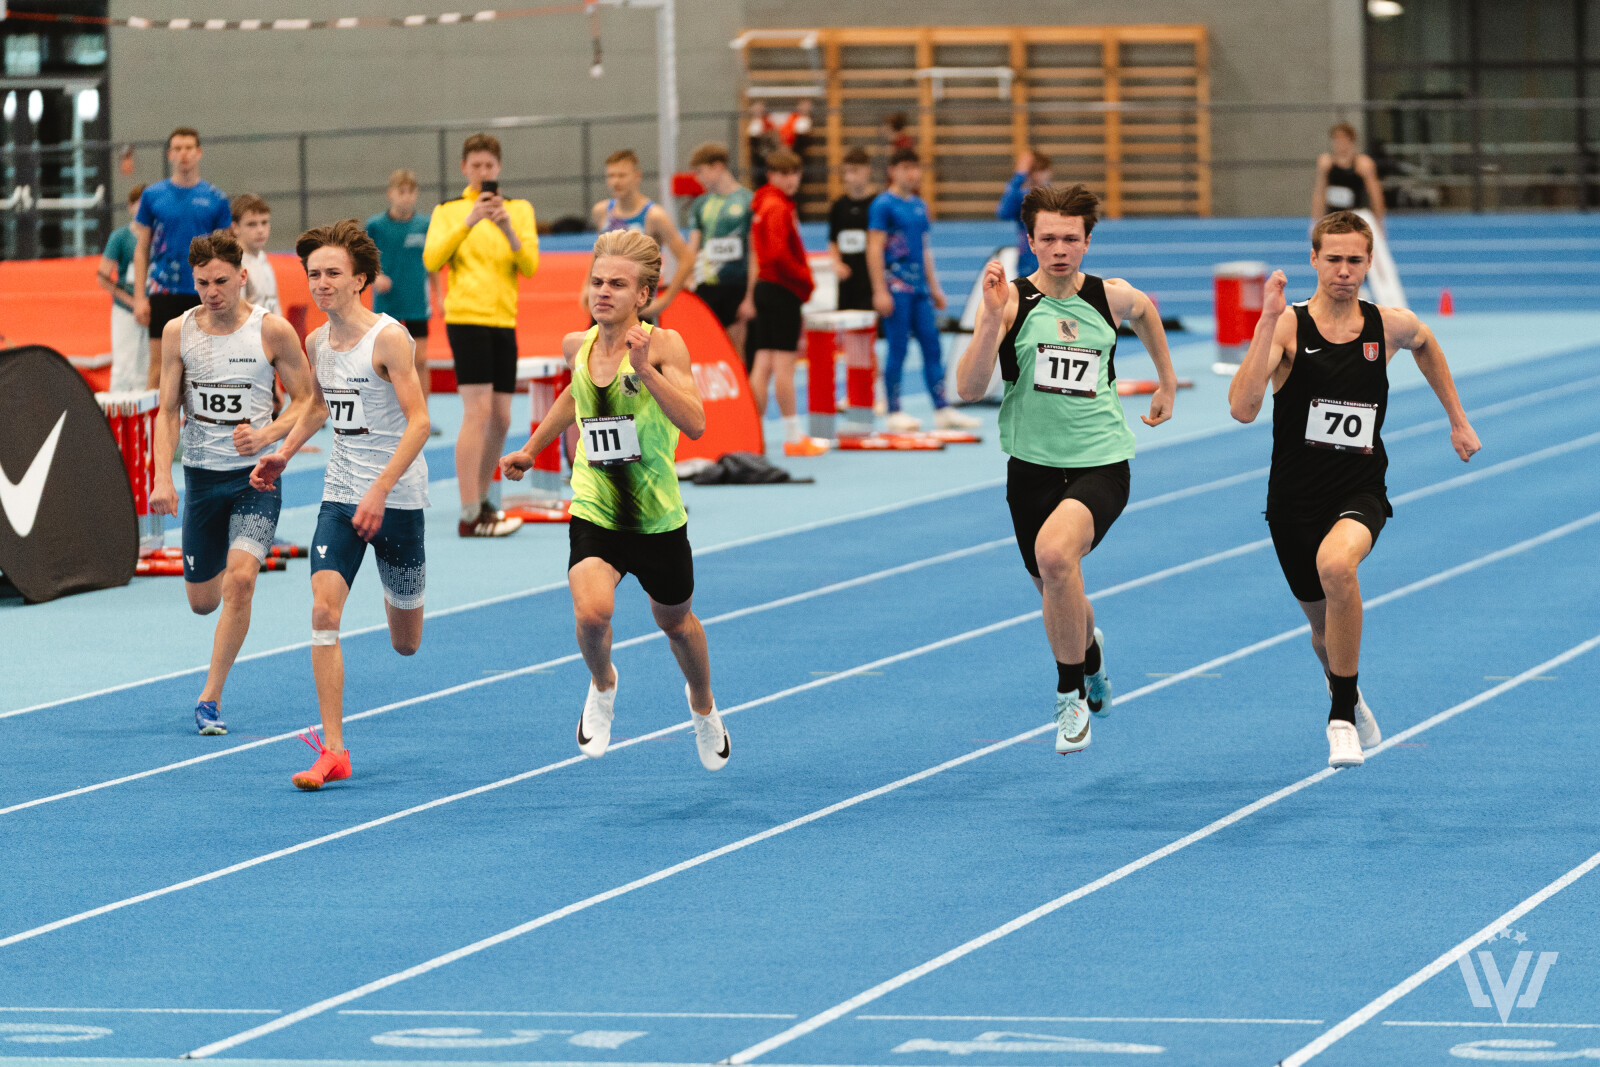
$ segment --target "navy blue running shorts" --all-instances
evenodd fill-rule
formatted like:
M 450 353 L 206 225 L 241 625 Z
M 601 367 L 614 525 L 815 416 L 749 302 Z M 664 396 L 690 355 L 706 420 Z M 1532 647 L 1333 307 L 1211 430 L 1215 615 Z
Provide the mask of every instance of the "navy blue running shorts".
M 228 552 L 235 549 L 251 553 L 258 561 L 265 558 L 274 538 L 282 500 L 281 481 L 269 492 L 256 491 L 248 482 L 252 467 L 220 471 L 184 466 L 185 487 L 182 529 L 185 580 L 194 583 L 206 583 L 225 570 Z
M 425 584 L 424 509 L 387 508 L 379 532 L 371 541 L 386 602 L 400 609 L 415 609 L 423 606 Z M 321 504 L 310 556 L 311 573 L 332 569 L 343 577 L 348 587 L 352 587 L 368 545 L 352 527 L 356 505 L 326 501 Z

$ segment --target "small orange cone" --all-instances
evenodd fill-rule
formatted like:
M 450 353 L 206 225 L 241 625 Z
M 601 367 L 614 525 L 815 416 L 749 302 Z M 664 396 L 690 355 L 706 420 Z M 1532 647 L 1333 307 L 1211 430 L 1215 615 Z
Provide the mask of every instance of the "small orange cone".
M 1446 316 L 1453 315 L 1453 299 L 1449 289 L 1446 288 L 1441 290 L 1438 312 L 1441 315 Z

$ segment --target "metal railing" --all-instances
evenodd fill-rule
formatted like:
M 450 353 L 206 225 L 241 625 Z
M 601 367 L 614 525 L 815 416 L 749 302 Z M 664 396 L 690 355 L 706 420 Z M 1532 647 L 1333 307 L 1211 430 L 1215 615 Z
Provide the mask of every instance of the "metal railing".
M 1127 120 L 1162 116 L 1211 131 L 1208 141 L 1174 153 L 1186 168 L 1209 167 L 1216 215 L 1303 213 L 1309 208 L 1312 160 L 1325 148 L 1328 125 L 1342 120 L 1362 124 L 1394 211 L 1591 210 L 1600 206 L 1600 99 L 1447 100 L 1285 103 L 1077 102 L 1035 103 L 1026 109 L 1032 120 L 1059 123 L 1065 116 L 1089 123 L 1113 112 Z M 442 201 L 459 195 L 459 141 L 473 131 L 493 132 L 504 144 L 503 190 L 533 201 L 544 224 L 561 219 L 587 224 L 589 206 L 604 195 L 604 158 L 619 147 L 637 150 L 652 189 L 659 169 L 654 150 L 655 115 L 643 113 L 592 117 L 535 116 L 303 131 L 206 136 L 202 174 L 230 193 L 254 191 L 276 207 L 280 223 L 272 247 L 287 247 L 287 234 L 331 218 L 368 216 L 382 209 L 388 174 L 399 167 L 415 171 L 427 194 Z M 104 201 L 86 211 L 66 176 L 74 160 L 93 160 L 88 190 L 107 183 L 111 157 L 123 144 L 83 142 L 74 146 L 7 145 L 0 148 L 0 258 L 13 258 L 26 246 L 44 255 L 71 254 L 61 222 L 70 214 L 98 248 L 120 212 Z M 709 139 L 737 146 L 743 118 L 730 110 L 682 114 L 682 151 Z M 941 103 L 939 123 L 992 124 L 1000 135 L 1011 129 L 1012 106 L 998 101 L 974 101 L 956 111 Z M 136 180 L 152 180 L 165 172 L 162 141 L 135 142 Z M 1095 179 L 1095 159 L 1068 155 L 1056 163 L 1057 180 Z M 972 163 L 988 179 L 1004 181 L 1012 168 L 1006 149 Z M 807 181 L 821 174 L 822 159 L 812 158 Z M 42 227 L 30 243 L 17 236 L 29 226 Z M 40 241 L 37 234 L 55 226 L 56 241 Z M 1271 153 L 1232 147 L 1270 145 Z M 818 108 L 819 133 L 828 116 Z

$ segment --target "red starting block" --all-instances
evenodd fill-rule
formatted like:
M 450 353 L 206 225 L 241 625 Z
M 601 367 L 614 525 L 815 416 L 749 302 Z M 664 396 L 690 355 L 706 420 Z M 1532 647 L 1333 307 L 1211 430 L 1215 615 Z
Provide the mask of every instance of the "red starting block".
M 503 508 L 508 517 L 520 518 L 526 523 L 570 523 L 570 500 L 561 499 L 541 502 L 524 503 Z
M 945 449 L 946 442 L 931 433 L 871 433 L 856 435 L 841 435 L 838 439 L 838 448 L 842 451 L 858 450 L 863 451 L 933 451 Z

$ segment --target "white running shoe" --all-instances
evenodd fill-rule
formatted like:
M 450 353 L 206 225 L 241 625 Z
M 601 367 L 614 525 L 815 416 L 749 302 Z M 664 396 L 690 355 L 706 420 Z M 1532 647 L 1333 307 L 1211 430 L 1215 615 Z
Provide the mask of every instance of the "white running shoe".
M 908 433 L 918 431 L 921 426 L 920 420 L 903 411 L 898 411 L 888 415 L 885 424 L 890 431 L 898 433 Z
M 936 410 L 934 417 L 934 424 L 937 429 L 945 429 L 968 430 L 979 428 L 982 424 L 982 420 L 964 413 L 951 406 L 947 406 Z
M 726 765 L 731 754 L 731 738 L 714 704 L 709 714 L 702 715 L 695 712 L 690 702 L 691 717 L 699 758 L 705 768 L 710 771 L 717 771 Z M 686 699 L 690 698 L 687 682 L 685 687 Z
M 1058 754 L 1067 754 L 1080 751 L 1089 746 L 1091 739 L 1089 710 L 1085 699 L 1076 693 L 1057 693 L 1056 698 L 1056 721 L 1058 727 L 1055 748 Z
M 1363 749 L 1369 749 L 1377 746 L 1382 740 L 1381 731 L 1371 710 L 1358 686 L 1357 693 L 1357 701 L 1354 715 L 1356 728 L 1360 744 Z M 1331 682 L 1327 682 L 1328 689 L 1331 698 Z
M 581 752 L 589 758 L 597 759 L 604 755 L 608 747 L 614 715 L 614 705 L 620 682 L 620 675 L 613 664 L 614 685 L 605 692 L 597 690 L 591 678 L 585 705 L 577 729 L 577 742 Z
M 1357 731 L 1353 724 L 1342 720 L 1332 720 L 1328 722 L 1326 732 L 1330 748 L 1329 767 L 1342 768 L 1361 766 L 1365 761 L 1358 738 Z
M 1084 676 L 1089 710 L 1098 717 L 1103 718 L 1108 717 L 1113 701 L 1112 687 L 1108 675 L 1105 638 L 1100 628 L 1096 627 L 1093 632 L 1094 642 L 1100 647 L 1101 663 L 1099 671 Z

